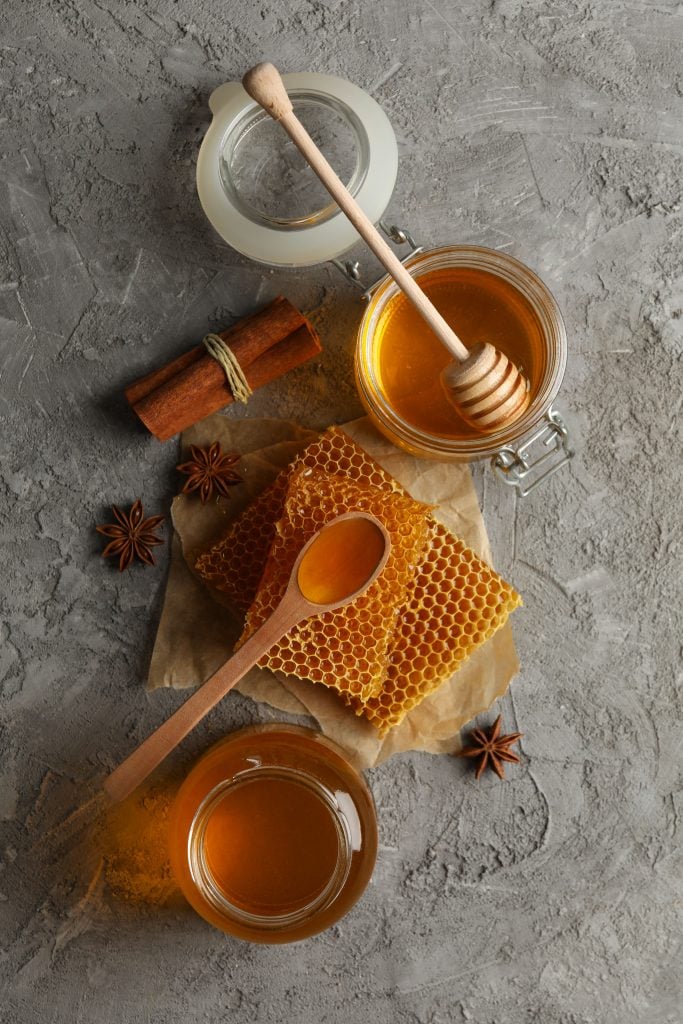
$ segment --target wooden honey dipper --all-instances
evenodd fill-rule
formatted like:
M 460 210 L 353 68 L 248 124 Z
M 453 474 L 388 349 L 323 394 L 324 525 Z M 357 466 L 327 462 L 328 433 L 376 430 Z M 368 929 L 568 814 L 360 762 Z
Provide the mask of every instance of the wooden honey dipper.
M 518 419 L 527 408 L 530 398 L 527 381 L 507 356 L 485 341 L 478 342 L 470 350 L 466 347 L 409 273 L 346 188 L 294 113 L 292 104 L 278 70 L 271 63 L 260 63 L 245 74 L 242 82 L 247 93 L 282 126 L 342 211 L 399 287 L 443 344 L 458 361 L 447 366 L 440 376 L 447 395 L 464 419 L 480 433 L 490 433 Z

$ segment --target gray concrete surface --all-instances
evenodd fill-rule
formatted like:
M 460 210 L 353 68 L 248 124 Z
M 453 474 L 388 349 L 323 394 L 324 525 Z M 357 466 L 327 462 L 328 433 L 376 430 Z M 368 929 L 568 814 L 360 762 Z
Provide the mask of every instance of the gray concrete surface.
M 683 4 L 670 0 L 460 0 L 263 0 L 34 0 L 5 0 L 0 11 L 0 538 L 3 542 L 0 630 L 1 725 L 0 1020 L 13 1024 L 214 1021 L 352 1024 L 673 1024 L 681 1020 L 680 710 L 681 654 L 681 153 Z M 355 295 L 333 269 L 271 274 L 237 256 L 212 233 L 199 208 L 192 179 L 210 91 L 266 54 L 287 70 L 314 69 L 346 76 L 374 94 L 396 127 L 402 160 L 392 213 L 429 245 L 464 240 L 501 248 L 530 263 L 552 286 L 566 315 L 572 350 L 561 402 L 581 446 L 573 467 L 521 504 L 481 466 L 474 470 L 499 565 L 526 597 L 514 627 L 524 668 L 504 704 L 506 722 L 523 730 L 523 763 L 503 785 L 491 776 L 477 786 L 461 760 L 402 756 L 370 773 L 381 822 L 381 849 L 374 882 L 361 904 L 336 929 L 298 946 L 273 948 L 244 945 L 210 929 L 172 894 L 155 904 L 123 898 L 91 840 L 89 815 L 69 819 L 104 773 L 183 698 L 173 693 L 144 694 L 143 682 L 164 586 L 165 550 L 159 568 L 119 575 L 102 562 L 93 526 L 112 504 L 142 496 L 150 510 L 166 510 L 174 489 L 175 443 L 161 446 L 137 429 L 121 400 L 122 385 L 203 335 L 207 324 L 225 324 L 282 290 L 306 309 L 321 303 L 325 358 L 256 398 L 251 409 L 322 426 L 360 412 L 351 377 L 352 336 L 360 312 Z M 233 695 L 175 758 L 177 773 L 225 729 L 273 714 Z

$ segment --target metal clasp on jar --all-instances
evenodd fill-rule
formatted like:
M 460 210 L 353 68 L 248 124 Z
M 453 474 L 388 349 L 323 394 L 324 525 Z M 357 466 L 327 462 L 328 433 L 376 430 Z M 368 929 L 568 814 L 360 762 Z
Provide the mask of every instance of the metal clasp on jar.
M 333 259 L 329 261 L 356 286 L 363 292 L 362 297 L 364 301 L 368 301 L 380 284 L 386 280 L 389 275 L 383 275 L 367 287 L 361 278 L 359 261 Z M 409 231 L 396 225 L 389 225 L 383 221 L 379 221 L 379 227 L 390 240 L 398 245 L 409 244 L 410 252 L 401 259 L 401 263 L 405 265 L 409 260 L 423 251 L 423 247 L 418 245 Z
M 559 413 L 551 407 L 545 415 L 543 425 L 518 447 L 507 446 L 501 449 L 492 459 L 492 466 L 503 482 L 516 488 L 520 497 L 525 497 L 541 483 L 567 463 L 575 454 L 570 442 L 567 426 Z

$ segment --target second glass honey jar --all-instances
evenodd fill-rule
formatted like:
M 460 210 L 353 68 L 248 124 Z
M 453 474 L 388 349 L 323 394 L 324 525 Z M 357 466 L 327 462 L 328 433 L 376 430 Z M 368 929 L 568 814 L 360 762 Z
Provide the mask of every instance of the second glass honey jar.
M 195 910 L 211 924 L 239 938 L 262 943 L 282 943 L 307 938 L 334 924 L 359 899 L 371 876 L 377 852 L 377 827 L 373 799 L 365 782 L 337 745 L 313 730 L 287 725 L 260 725 L 240 730 L 211 748 L 191 771 L 176 796 L 171 823 L 171 863 L 181 890 Z

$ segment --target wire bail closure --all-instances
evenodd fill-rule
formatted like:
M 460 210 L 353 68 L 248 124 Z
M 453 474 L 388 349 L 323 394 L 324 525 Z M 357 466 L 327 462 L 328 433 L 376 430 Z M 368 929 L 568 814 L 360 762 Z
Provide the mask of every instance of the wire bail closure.
M 524 498 L 542 482 L 570 461 L 575 453 L 570 440 L 566 424 L 558 411 L 551 407 L 546 414 L 541 427 L 522 444 L 518 447 L 508 446 L 502 448 L 491 460 L 494 471 L 504 483 L 515 488 L 519 496 Z M 534 447 L 541 452 L 535 456 L 532 453 Z

